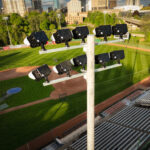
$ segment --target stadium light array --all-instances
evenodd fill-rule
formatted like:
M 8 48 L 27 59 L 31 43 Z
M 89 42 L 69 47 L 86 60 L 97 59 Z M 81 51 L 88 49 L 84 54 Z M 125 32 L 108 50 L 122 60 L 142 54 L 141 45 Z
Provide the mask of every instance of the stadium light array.
M 72 65 L 70 61 L 65 61 L 53 67 L 53 71 L 58 74 L 60 75 L 66 73 L 68 73 L 66 74 L 70 77 L 71 76 L 70 72 L 72 69 Z
M 78 56 L 70 60 L 72 64 L 72 65 L 77 66 L 82 66 L 85 71 L 85 67 L 87 63 L 87 56 L 85 55 L 80 55 L 82 56 Z
M 104 40 L 107 41 L 107 37 L 110 36 L 111 36 L 112 32 L 112 30 L 111 25 L 103 25 L 101 26 L 100 26 L 96 28 L 95 28 L 93 32 L 96 37 L 104 37 Z
M 114 26 L 112 26 L 112 31 L 113 35 L 119 35 L 121 39 L 123 39 L 123 35 L 127 34 L 128 30 L 127 24 L 117 24 Z
M 48 38 L 45 33 L 44 31 L 40 31 L 38 32 L 34 32 L 29 36 L 25 38 L 24 42 L 27 46 L 28 45 L 33 48 L 40 46 L 41 46 L 42 50 L 45 51 L 46 50 L 44 45 L 47 43 L 48 39 Z
M 57 44 L 61 43 L 65 43 L 65 44 L 68 48 L 69 46 L 68 42 L 72 40 L 72 34 L 70 30 L 68 29 L 60 29 L 62 30 L 57 30 L 57 32 L 53 34 L 51 38 L 52 40 L 53 41 Z
M 73 30 L 72 31 L 74 40 L 75 39 L 82 39 L 82 43 L 85 43 L 85 37 L 86 39 L 89 34 L 89 30 L 87 26 L 80 26 L 82 27 L 77 27 Z
M 40 80 L 44 78 L 45 78 L 46 81 L 49 82 L 48 78 L 49 74 L 50 76 L 51 70 L 48 66 L 49 65 L 45 64 L 32 71 L 28 74 L 29 78 L 35 80 L 39 81 Z
M 95 63 L 98 64 L 102 64 L 104 68 L 106 67 L 106 63 L 110 61 L 110 58 L 108 53 L 105 53 L 101 54 L 95 55 Z
M 110 59 L 113 60 L 117 60 L 120 65 L 120 60 L 125 58 L 124 50 L 117 50 L 119 51 L 114 51 L 110 52 Z

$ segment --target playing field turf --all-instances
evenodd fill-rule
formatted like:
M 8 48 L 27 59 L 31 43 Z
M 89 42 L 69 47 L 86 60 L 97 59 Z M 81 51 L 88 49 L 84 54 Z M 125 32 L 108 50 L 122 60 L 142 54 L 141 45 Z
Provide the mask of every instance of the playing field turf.
M 86 92 L 82 92 L 74 95 L 68 96 L 64 102 L 57 100 L 53 100 L 49 101 L 16 111 L 8 113 L 9 114 L 0 115 L 0 134 L 1 132 L 0 141 L 0 149 L 5 150 L 11 150 L 16 148 L 22 145 L 36 137 L 61 124 L 75 116 L 85 111 L 86 111 Z M 150 75 L 150 53 L 146 52 L 138 51 L 130 49 L 124 49 L 125 51 L 126 58 L 120 62 L 124 65 L 122 67 L 110 70 L 104 72 L 96 73 L 95 78 L 95 103 L 97 104 L 128 87 L 137 82 Z M 62 52 L 43 55 L 38 55 L 38 48 L 35 49 L 15 50 L 14 51 L 0 52 L 0 69 L 3 70 L 9 68 L 24 66 L 42 65 L 44 62 L 50 65 L 54 65 L 58 63 L 71 58 L 75 56 L 83 54 L 82 49 L 78 50 L 66 51 Z M 96 46 L 96 54 L 113 51 L 113 50 L 122 49 L 122 48 L 111 46 L 102 45 L 104 46 Z

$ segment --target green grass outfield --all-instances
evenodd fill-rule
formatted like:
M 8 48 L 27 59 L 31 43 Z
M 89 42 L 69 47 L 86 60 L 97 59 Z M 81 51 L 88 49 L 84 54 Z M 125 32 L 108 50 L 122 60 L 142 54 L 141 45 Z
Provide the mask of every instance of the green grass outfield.
M 22 145 L 36 137 L 65 122 L 75 116 L 85 111 L 86 111 L 86 92 L 82 92 L 67 97 L 67 98 L 64 102 L 57 100 L 52 100 L 39 104 L 26 108 L 5 114 L 0 116 L 0 144 L 0 149 L 5 150 L 11 150 L 16 148 Z M 125 49 L 126 58 L 120 62 L 124 65 L 122 67 L 110 70 L 104 72 L 96 73 L 95 78 L 95 104 L 97 104 L 137 82 L 150 75 L 150 53 L 146 52 L 138 51 L 130 49 Z M 0 52 L 0 66 L 1 70 L 23 66 L 27 66 L 42 65 L 44 62 L 50 65 L 54 65 L 58 63 L 71 58 L 75 56 L 83 54 L 82 49 L 76 50 L 66 51 L 62 52 L 43 55 L 39 55 L 38 52 L 39 48 L 34 49 L 16 50 L 12 51 Z M 111 46 L 102 45 L 104 46 L 96 46 L 96 54 L 122 49 L 122 48 Z M 58 62 L 53 61 L 58 58 Z M 19 79 L 13 79 L 16 81 Z
M 20 92 L 9 97 L 2 102 L 0 104 L 6 103 L 10 106 L 8 108 L 21 105 L 34 101 L 39 100 L 44 98 L 49 97 L 50 93 L 54 90 L 54 87 L 52 86 L 43 87 L 42 81 L 36 82 L 35 81 L 30 79 L 26 76 L 24 77 L 20 77 L 15 79 L 5 80 L 4 81 L 0 81 L 0 86 L 3 88 L 0 88 L 0 98 L 8 89 L 18 87 L 22 88 L 21 92 Z

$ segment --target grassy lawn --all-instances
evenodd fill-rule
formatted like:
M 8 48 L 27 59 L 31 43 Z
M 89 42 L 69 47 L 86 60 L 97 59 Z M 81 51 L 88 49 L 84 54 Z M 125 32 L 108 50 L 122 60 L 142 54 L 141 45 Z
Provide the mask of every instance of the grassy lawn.
M 43 81 L 36 82 L 30 79 L 26 76 L 24 77 L 22 77 L 14 79 L 2 81 L 0 81 L 0 86 L 3 88 L 0 88 L 0 97 L 5 93 L 6 93 L 7 90 L 11 88 L 18 87 L 22 88 L 22 90 L 21 92 L 11 96 L 6 99 L 1 103 L 0 104 L 7 103 L 9 105 L 9 109 L 11 107 L 20 105 L 28 103 L 32 101 L 38 100 L 47 97 L 49 97 L 50 93 L 54 90 L 53 86 L 51 86 L 43 87 L 42 84 Z M 37 94 L 38 93 L 40 94 Z
M 53 100 L 49 101 L 16 111 L 5 114 L 0 116 L 0 134 L 1 132 L 0 140 L 1 142 L 0 149 L 5 150 L 9 150 L 15 149 L 36 137 L 61 124 L 75 116 L 85 111 L 86 111 L 86 92 L 82 92 L 67 97 L 67 98 L 64 102 L 57 100 Z M 150 53 L 146 52 L 138 51 L 130 49 L 125 49 L 126 58 L 120 62 L 124 65 L 123 66 L 112 70 L 108 70 L 104 72 L 96 73 L 95 78 L 95 103 L 97 104 L 137 82 L 150 75 Z M 21 66 L 27 66 L 42 65 L 43 63 L 47 63 L 50 65 L 54 65 L 58 63 L 76 56 L 83 54 L 82 49 L 50 54 L 44 55 L 39 56 L 38 52 L 39 48 L 34 49 L 16 50 L 13 51 L 0 52 L 0 58 L 1 60 L 0 65 L 1 70 L 8 68 L 13 68 Z M 113 51 L 113 50 L 122 49 L 122 48 L 111 46 L 101 45 L 103 46 L 96 46 L 96 54 Z M 22 82 L 21 78 L 18 78 L 18 82 Z M 54 62 L 54 58 L 58 60 L 58 62 Z M 38 88 L 34 90 L 35 94 Z M 37 97 L 40 95 L 37 91 Z M 24 77 L 27 81 L 27 77 Z M 40 81 L 39 83 L 38 83 L 40 88 Z M 62 45 L 57 45 L 58 47 Z M 49 47 L 54 47 L 53 45 Z
M 119 44 L 124 44 L 125 45 L 137 47 L 141 48 L 150 49 L 150 42 L 144 41 L 140 41 L 141 38 L 139 37 L 132 37 L 128 43 L 128 41 L 122 42 Z
M 74 51 L 68 52 L 61 52 L 56 54 L 56 53 L 49 54 L 39 55 L 39 52 L 40 48 L 39 47 L 37 48 L 25 48 L 16 50 L 4 51 L 0 51 L 0 70 L 10 69 L 13 68 L 25 66 L 30 66 L 41 65 L 46 63 L 50 65 L 54 65 L 59 63 L 62 61 L 66 61 L 64 60 L 69 59 L 76 55 L 80 55 L 81 51 L 81 49 L 76 51 L 73 54 L 72 52 Z M 64 46 L 64 44 L 60 44 L 58 45 L 47 45 L 46 48 L 49 49 L 56 48 Z M 75 45 L 79 44 L 79 42 L 73 42 L 69 45 Z M 59 61 L 57 62 L 56 63 L 56 58 Z

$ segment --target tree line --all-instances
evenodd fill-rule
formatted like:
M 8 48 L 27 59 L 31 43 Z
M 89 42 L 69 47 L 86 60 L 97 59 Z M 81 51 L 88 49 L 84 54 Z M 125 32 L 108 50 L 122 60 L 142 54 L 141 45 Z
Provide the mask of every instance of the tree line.
M 89 11 L 88 16 L 85 20 L 85 22 L 88 22 L 95 25 L 96 26 L 108 24 L 106 25 L 110 24 L 108 25 L 114 25 L 118 23 L 123 23 L 123 21 L 117 17 L 115 13 L 110 14 L 106 13 L 106 14 L 99 11 L 95 11 L 97 12 L 90 12 Z
M 18 14 L 14 13 L 7 16 L 8 17 L 7 23 L 8 25 L 8 30 L 7 29 L 6 20 L 5 22 L 4 17 L 6 17 L 6 15 L 1 14 L 0 17 L 0 47 L 3 46 L 10 44 L 8 33 L 8 31 L 9 30 L 12 43 L 14 45 L 23 43 L 24 38 L 29 35 L 33 32 L 43 30 L 47 34 L 48 38 L 49 38 L 56 29 L 60 29 L 60 24 L 62 27 L 66 27 L 65 16 L 64 14 L 60 12 L 52 11 L 48 13 L 45 12 L 41 13 L 34 11 L 33 11 L 23 16 L 25 17 L 22 17 Z M 95 12 L 89 12 L 87 18 L 85 18 L 84 23 L 88 23 L 93 24 L 96 28 L 96 26 L 108 24 L 110 25 L 114 25 L 118 23 L 124 23 L 123 21 L 116 16 L 116 14 L 105 14 L 101 12 L 97 11 Z M 143 16 L 143 25 L 141 29 L 145 33 L 145 37 L 146 41 L 150 41 L 150 25 L 149 18 L 150 16 L 145 16 L 144 18 Z M 147 20 L 146 23 L 144 20 Z M 59 16 L 57 15 L 60 14 Z
M 9 30 L 12 43 L 14 45 L 18 44 L 23 43 L 24 38 L 29 35 L 33 32 L 42 30 L 46 33 L 49 38 L 55 29 L 59 29 L 61 23 L 61 26 L 65 26 L 66 25 L 65 18 L 64 14 L 63 14 L 60 12 L 59 11 L 60 17 L 59 19 L 58 14 L 56 11 L 52 11 L 48 13 L 44 12 L 40 14 L 39 12 L 34 11 L 27 14 L 23 17 L 22 18 L 19 14 L 13 13 L 9 15 L 7 15 L 8 18 L 7 23 L 5 19 L 3 18 L 7 16 L 2 14 L 0 16 L 0 46 L 4 46 L 10 44 L 8 33 L 8 30 Z M 6 28 L 8 27 L 8 29 Z M 7 25 L 8 23 L 8 26 Z

